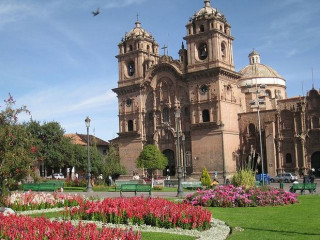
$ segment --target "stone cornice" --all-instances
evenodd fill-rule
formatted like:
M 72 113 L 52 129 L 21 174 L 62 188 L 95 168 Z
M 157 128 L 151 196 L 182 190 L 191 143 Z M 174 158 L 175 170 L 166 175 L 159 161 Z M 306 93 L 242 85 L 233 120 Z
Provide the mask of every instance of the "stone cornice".
M 117 88 L 112 89 L 112 91 L 116 93 L 118 96 L 123 95 L 125 95 L 129 93 L 132 93 L 140 91 L 140 84 L 136 84 L 132 85 L 123 87 Z
M 132 131 L 128 132 L 124 132 L 118 133 L 119 137 L 140 137 L 140 133 L 139 133 L 136 131 Z
M 217 122 L 203 122 L 205 123 L 201 123 L 191 124 L 191 130 L 206 129 L 217 129 L 223 126 L 224 125 L 218 125 Z
M 220 76 L 218 75 L 223 75 L 236 80 L 240 78 L 241 76 L 242 75 L 234 71 L 219 67 L 215 67 L 217 68 L 208 69 L 190 73 L 185 74 L 185 80 L 188 81 L 195 81 L 200 78 L 213 77 Z

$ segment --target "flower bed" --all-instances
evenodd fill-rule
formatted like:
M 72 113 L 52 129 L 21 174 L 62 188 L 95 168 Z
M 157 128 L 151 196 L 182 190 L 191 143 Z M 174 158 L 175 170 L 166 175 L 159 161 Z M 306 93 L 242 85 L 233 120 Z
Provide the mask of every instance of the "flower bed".
M 102 221 L 103 222 L 120 224 L 121 223 L 127 224 L 128 223 L 141 225 L 144 224 L 164 228 L 175 228 L 205 230 L 210 227 L 211 215 L 210 211 L 206 210 L 201 207 L 196 207 L 189 204 L 185 204 L 181 203 L 177 204 L 164 199 L 154 198 L 132 197 L 134 198 L 114 198 L 116 199 L 107 198 L 102 201 L 89 201 L 81 202 L 79 206 L 71 209 L 65 209 L 64 214 L 65 219 Z
M 9 196 L 4 199 L 4 202 L 6 206 L 11 208 L 16 211 L 36 210 L 43 209 L 52 208 L 56 208 L 68 206 L 68 207 L 75 206 L 79 205 L 79 202 L 83 202 L 83 198 L 79 196 L 75 195 L 71 195 L 60 193 L 40 193 L 29 191 L 27 192 L 17 192 L 13 193 Z
M 267 206 L 273 206 L 282 205 L 293 204 L 297 202 L 297 195 L 289 192 L 285 192 L 283 189 L 271 188 L 259 189 L 261 188 L 255 188 L 235 187 L 232 185 L 225 186 L 218 186 L 214 189 L 206 190 L 198 190 L 196 193 L 188 195 L 184 201 L 185 203 L 189 203 L 195 206 L 218 207 L 244 207 Z
M 136 233 L 132 230 L 125 230 L 114 228 L 109 228 L 103 227 L 100 231 L 95 224 L 83 224 L 80 222 L 76 227 L 70 222 L 61 222 L 53 221 L 43 218 L 33 218 L 26 216 L 11 215 L 7 216 L 0 214 L 0 239 L 23 239 L 27 240 L 40 239 L 52 239 L 71 240 L 75 239 L 106 240 L 140 240 L 142 235 L 138 232 Z

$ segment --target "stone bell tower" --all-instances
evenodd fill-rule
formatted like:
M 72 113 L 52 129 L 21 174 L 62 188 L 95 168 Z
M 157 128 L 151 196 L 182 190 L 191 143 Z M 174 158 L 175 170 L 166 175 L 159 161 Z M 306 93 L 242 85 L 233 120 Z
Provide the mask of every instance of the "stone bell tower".
M 193 170 L 195 176 L 199 175 L 205 166 L 210 173 L 217 171 L 226 178 L 226 173 L 232 173 L 236 171 L 236 166 L 233 153 L 237 151 L 239 144 L 239 130 L 237 120 L 241 105 L 241 93 L 237 85 L 238 80 L 241 76 L 235 70 L 233 56 L 233 49 L 232 45 L 234 39 L 231 35 L 231 27 L 224 15 L 210 5 L 210 0 L 205 0 L 203 7 L 190 18 L 186 26 L 187 34 L 184 38 L 187 44 L 187 61 L 185 71 L 185 78 L 189 88 L 191 131 Z
M 119 73 L 118 87 L 112 90 L 117 94 L 119 109 L 119 136 L 118 140 L 120 153 L 121 163 L 126 166 L 129 175 L 131 175 L 133 171 L 137 171 L 135 160 L 136 160 L 144 145 L 143 138 L 145 134 L 143 125 L 144 119 L 144 104 L 142 103 L 141 86 L 150 67 L 158 63 L 159 58 L 158 49 L 158 45 L 152 35 L 142 28 L 138 18 L 135 24 L 135 26 L 128 34 L 127 32 L 118 45 L 119 49 L 119 54 L 115 57 L 118 59 Z
M 205 6 L 197 13 L 196 11 L 190 19 L 186 26 L 187 34 L 184 39 L 186 40 L 188 47 L 188 71 L 191 72 L 216 67 L 223 67 L 234 71 L 234 64 L 232 43 L 234 39 L 231 35 L 231 27 L 222 13 L 219 13 L 217 9 L 213 8 L 210 4 L 210 0 L 204 0 Z

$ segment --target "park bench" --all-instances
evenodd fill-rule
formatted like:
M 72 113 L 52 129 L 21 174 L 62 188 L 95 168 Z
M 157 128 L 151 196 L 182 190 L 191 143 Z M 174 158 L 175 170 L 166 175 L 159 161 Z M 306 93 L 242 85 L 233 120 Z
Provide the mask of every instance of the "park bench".
M 171 180 L 166 179 L 165 181 L 164 179 L 164 186 L 173 187 L 173 186 L 177 186 L 178 184 L 178 179 L 169 179 Z
M 115 191 L 119 190 L 120 189 L 122 184 L 137 184 L 140 182 L 137 180 L 116 180 L 115 183 Z
M 122 196 L 122 192 L 134 192 L 136 196 L 137 194 L 137 192 L 149 192 L 149 196 L 151 196 L 151 189 L 152 191 L 151 185 L 147 184 L 135 184 L 129 183 L 131 184 L 121 184 L 120 189 L 120 196 Z
M 56 190 L 59 189 L 64 188 L 64 181 L 58 181 L 60 180 L 55 181 L 53 180 L 49 180 L 51 181 L 47 181 L 47 183 L 55 183 Z
M 61 188 L 61 184 L 57 184 L 52 182 L 42 182 L 40 183 L 29 183 L 23 184 L 23 191 L 30 191 L 28 190 L 35 191 L 53 191 L 60 190 Z
M 309 190 L 310 193 L 312 193 L 316 191 L 317 183 L 297 183 L 293 184 L 290 188 L 290 192 L 294 192 L 294 193 L 298 190 L 300 190 L 302 195 L 305 192 L 303 191 Z
M 202 189 L 203 187 L 201 182 L 199 181 L 196 181 L 192 182 L 181 182 L 182 188 L 191 189 L 200 189 L 198 188 Z

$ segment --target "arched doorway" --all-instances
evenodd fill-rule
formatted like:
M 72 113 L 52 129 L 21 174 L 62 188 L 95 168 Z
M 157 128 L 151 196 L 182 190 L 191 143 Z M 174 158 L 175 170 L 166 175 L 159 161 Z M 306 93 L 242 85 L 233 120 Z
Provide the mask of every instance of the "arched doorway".
M 320 151 L 313 153 L 311 159 L 311 168 L 314 168 L 315 170 L 315 175 L 316 177 L 320 177 Z
M 168 165 L 167 166 L 163 171 L 163 176 L 174 176 L 176 172 L 175 159 L 174 155 L 174 151 L 170 150 L 171 149 L 167 149 L 163 151 L 163 154 L 167 157 L 168 161 Z

